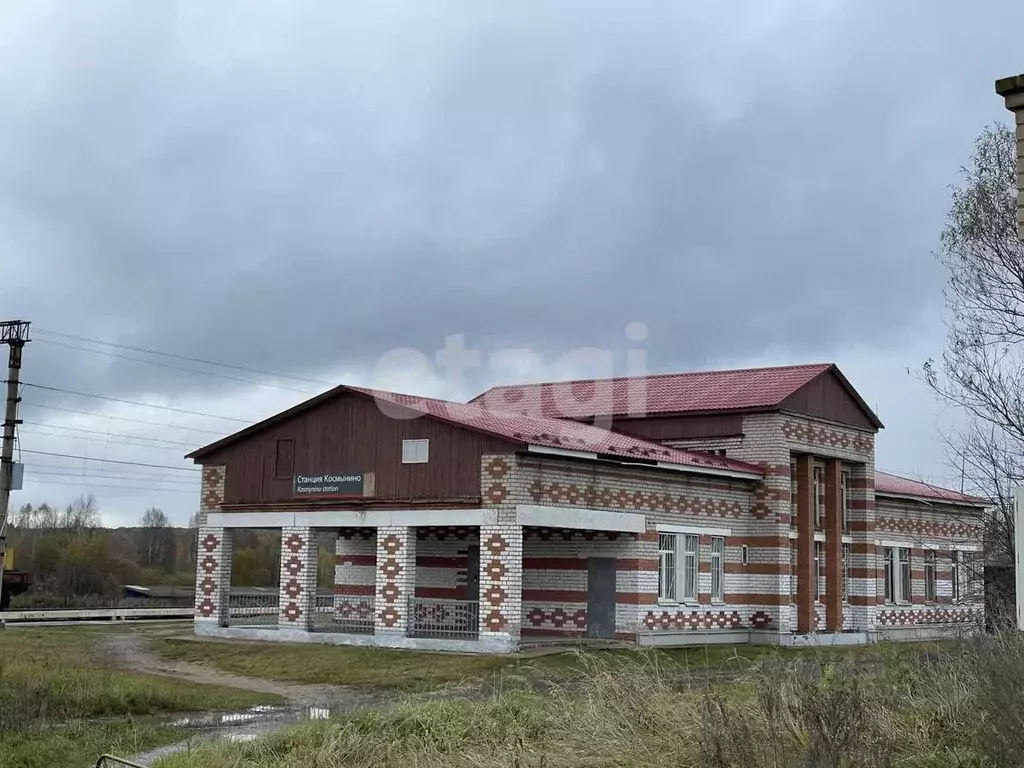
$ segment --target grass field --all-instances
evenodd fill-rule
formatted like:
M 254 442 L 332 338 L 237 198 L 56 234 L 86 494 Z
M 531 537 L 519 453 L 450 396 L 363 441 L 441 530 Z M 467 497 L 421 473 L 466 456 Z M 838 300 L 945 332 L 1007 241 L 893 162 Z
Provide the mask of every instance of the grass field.
M 227 673 L 305 683 L 323 683 L 354 686 L 383 691 L 423 691 L 450 684 L 471 681 L 495 683 L 505 678 L 519 676 L 542 681 L 578 674 L 577 655 L 571 651 L 537 656 L 489 656 L 431 653 L 359 647 L 263 642 L 211 642 L 169 638 L 154 639 L 152 649 L 165 658 L 207 664 Z M 881 652 L 879 646 L 825 649 L 782 649 L 766 646 L 708 646 L 666 649 L 653 655 L 682 669 L 736 671 L 760 660 L 809 657 L 846 658 L 877 657 Z M 638 656 L 636 649 L 615 649 L 591 652 L 597 656 L 626 663 Z
M 43 767 L 84 766 L 107 750 L 141 751 L 177 737 L 171 730 L 145 722 L 148 715 L 218 709 L 230 710 L 279 701 L 276 697 L 177 681 L 167 678 L 136 674 L 116 667 L 101 651 L 102 634 L 110 629 L 94 627 L 44 630 L 12 629 L 0 632 L 0 766 Z
M 293 728 L 256 742 L 207 744 L 188 756 L 161 760 L 158 768 L 405 768 L 636 768 L 653 765 L 718 768 L 941 768 L 1000 768 L 1024 764 L 1024 641 L 1014 638 L 1002 648 L 991 642 L 938 647 L 923 655 L 919 649 L 876 649 L 877 664 L 865 665 L 848 656 L 807 657 L 801 665 L 753 665 L 726 685 L 710 685 L 706 679 L 687 679 L 682 665 L 668 653 L 586 654 L 573 659 L 585 675 L 555 682 L 542 694 L 522 689 L 498 689 L 482 700 L 408 700 L 394 709 L 342 716 Z

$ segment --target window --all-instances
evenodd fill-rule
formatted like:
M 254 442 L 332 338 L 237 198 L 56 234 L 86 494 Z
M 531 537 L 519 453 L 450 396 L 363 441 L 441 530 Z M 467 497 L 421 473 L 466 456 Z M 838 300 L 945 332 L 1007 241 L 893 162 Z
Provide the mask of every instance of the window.
M 954 602 L 960 602 L 961 598 L 961 588 L 959 552 L 954 549 L 951 553 L 951 577 L 952 597 Z
M 742 545 L 741 550 L 741 564 L 745 566 L 749 564 L 749 558 L 748 545 Z
M 955 602 L 970 601 L 977 596 L 973 593 L 976 588 L 977 567 L 974 552 L 960 551 L 955 550 L 951 553 L 952 561 L 953 597 Z
M 724 537 L 717 536 L 712 538 L 711 543 L 711 597 L 713 601 L 724 601 L 724 567 L 725 541 Z
M 790 539 L 790 570 L 791 568 L 790 582 L 791 602 L 795 602 L 798 586 L 797 555 L 797 544 L 796 540 Z
M 823 543 L 815 540 L 814 549 L 814 566 L 813 570 L 814 580 L 814 595 L 815 601 L 820 601 L 822 596 L 821 590 L 822 570 L 824 557 L 823 554 Z
M 698 535 L 684 535 L 683 572 L 683 588 L 682 600 L 696 600 L 697 596 L 699 548 Z
M 676 597 L 677 572 L 676 568 L 677 558 L 676 548 L 677 544 L 677 537 L 672 534 L 659 534 L 659 600 L 675 601 Z
M 294 441 L 291 439 L 277 439 L 275 447 L 275 453 L 274 476 L 277 479 L 291 479 L 294 475 Z
M 429 439 L 408 439 L 402 441 L 402 463 L 427 463 L 429 451 Z
M 895 550 L 889 546 L 884 549 L 884 570 L 885 592 L 885 603 L 894 603 L 896 598 L 895 577 L 896 572 L 895 563 Z
M 698 572 L 698 535 L 680 535 L 662 532 L 659 536 L 659 600 L 669 601 L 690 600 L 697 600 Z M 682 558 L 680 574 L 680 555 L 679 551 L 680 539 L 682 543 Z
M 930 603 L 936 601 L 936 565 L 935 552 L 931 550 L 925 552 L 924 563 L 925 601 Z
M 850 531 L 849 522 L 849 515 L 852 486 L 850 472 L 848 471 L 843 471 L 841 476 L 842 492 L 842 506 L 841 510 L 842 520 L 842 531 Z
M 822 528 L 822 469 L 816 466 L 813 471 L 813 504 L 814 524 L 816 528 Z
M 796 526 L 798 511 L 798 483 L 797 464 L 793 461 L 790 468 L 791 470 L 791 526 Z
M 842 567 L 841 571 L 842 585 L 842 600 L 847 602 L 849 594 L 849 566 L 851 545 L 848 543 L 842 543 Z
M 904 603 L 910 603 L 912 596 L 911 588 L 912 584 L 911 577 L 911 569 L 910 550 L 907 548 L 899 548 L 899 561 L 900 601 Z

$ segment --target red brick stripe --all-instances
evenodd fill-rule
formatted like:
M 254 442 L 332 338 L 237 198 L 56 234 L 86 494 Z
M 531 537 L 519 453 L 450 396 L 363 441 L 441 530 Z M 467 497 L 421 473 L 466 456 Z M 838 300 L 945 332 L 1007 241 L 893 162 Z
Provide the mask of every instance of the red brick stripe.
M 464 556 L 443 556 L 417 555 L 416 560 L 417 567 L 432 568 L 460 568 L 464 569 L 467 565 L 468 559 Z
M 528 602 L 579 603 L 586 604 L 588 600 L 588 594 L 586 590 L 579 591 L 575 590 L 534 589 L 522 591 L 522 601 Z M 657 602 L 657 596 L 653 593 L 637 593 L 617 592 L 615 596 L 615 603 L 632 605 L 639 604 L 653 604 Z
M 375 585 L 345 584 L 335 584 L 333 588 L 333 593 L 337 595 L 364 596 L 373 595 L 375 591 Z

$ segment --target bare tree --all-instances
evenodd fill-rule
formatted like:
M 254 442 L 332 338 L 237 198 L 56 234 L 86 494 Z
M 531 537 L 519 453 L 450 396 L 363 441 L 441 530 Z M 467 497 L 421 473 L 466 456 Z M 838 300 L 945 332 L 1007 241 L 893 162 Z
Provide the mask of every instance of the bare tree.
M 162 565 L 166 564 L 171 544 L 172 534 L 169 528 L 169 521 L 166 514 L 158 508 L 150 506 L 140 518 L 140 525 L 143 529 L 143 543 L 144 551 L 140 553 L 146 566 Z
M 1024 400 L 1021 389 L 1024 376 L 1024 248 L 1017 231 L 1016 137 L 1013 130 L 997 124 L 986 129 L 977 137 L 971 165 L 962 169 L 963 181 L 952 188 L 952 204 L 942 236 L 938 258 L 949 273 L 944 296 L 948 312 L 947 337 L 941 360 L 928 360 L 923 367 L 924 378 L 941 400 L 966 412 L 969 422 L 966 429 L 948 437 L 948 453 L 957 470 L 963 472 L 965 489 L 993 500 L 994 513 L 981 515 L 990 552 L 998 559 L 1013 563 L 1013 489 L 1024 482 Z
M 72 531 L 83 531 L 87 529 L 96 528 L 99 524 L 99 513 L 95 495 L 91 494 L 80 496 L 67 506 L 61 518 L 59 527 Z

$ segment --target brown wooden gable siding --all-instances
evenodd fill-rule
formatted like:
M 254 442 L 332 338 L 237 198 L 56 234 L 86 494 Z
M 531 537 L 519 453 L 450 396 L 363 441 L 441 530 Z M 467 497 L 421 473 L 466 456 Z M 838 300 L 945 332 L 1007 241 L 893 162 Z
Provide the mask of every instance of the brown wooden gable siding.
M 810 381 L 783 401 L 781 409 L 825 419 L 842 424 L 876 431 L 876 426 L 833 372 L 828 372 Z
M 375 499 L 413 501 L 476 499 L 480 494 L 480 455 L 513 451 L 517 446 L 512 442 L 425 417 L 406 419 L 394 418 L 381 412 L 373 399 L 347 393 L 202 458 L 201 464 L 226 465 L 224 505 L 263 504 L 292 501 L 292 475 L 297 474 L 375 472 Z M 402 439 L 429 439 L 428 463 L 402 464 Z
M 652 440 L 662 441 L 667 440 L 706 438 L 736 436 L 742 435 L 742 413 L 683 416 L 655 416 L 636 418 L 616 418 L 611 425 L 613 430 Z

